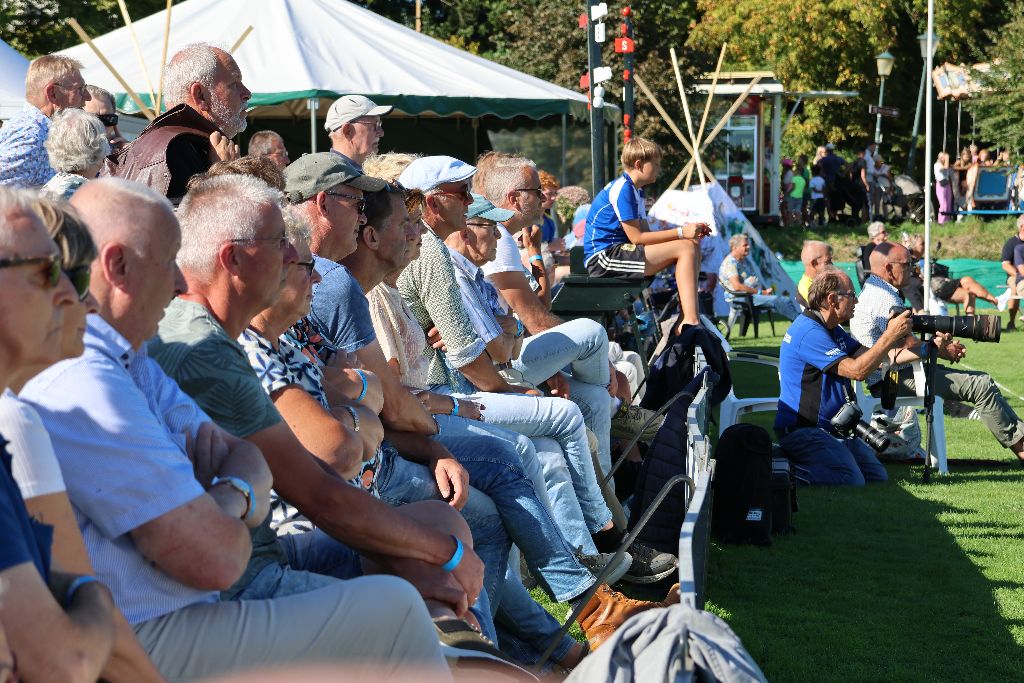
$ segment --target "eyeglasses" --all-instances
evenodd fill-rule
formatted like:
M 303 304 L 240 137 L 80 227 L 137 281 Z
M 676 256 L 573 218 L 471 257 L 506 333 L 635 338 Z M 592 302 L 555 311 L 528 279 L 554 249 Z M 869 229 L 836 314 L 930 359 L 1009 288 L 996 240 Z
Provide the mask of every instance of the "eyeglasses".
M 480 229 L 483 230 L 493 230 L 496 226 L 495 222 L 486 222 L 476 221 L 474 222 L 467 222 L 467 227 Z
M 513 191 L 520 192 L 524 192 L 531 193 L 535 194 L 538 198 L 543 198 L 544 192 L 542 188 L 538 187 L 539 188 L 517 188 Z
M 89 296 L 91 268 L 88 264 L 70 269 L 64 270 L 64 274 L 69 278 L 78 296 L 80 302 L 85 300 Z
M 383 130 L 383 125 L 381 120 L 365 120 L 355 119 L 349 122 L 355 124 L 360 124 L 372 126 L 377 130 Z
M 62 273 L 61 258 L 59 254 L 53 253 L 46 256 L 34 257 L 16 257 L 5 259 L 0 259 L 0 269 L 25 265 L 46 264 L 46 270 L 44 271 L 46 276 L 45 287 L 49 289 L 56 287 L 59 282 Z
M 906 261 L 890 261 L 889 263 L 892 265 L 899 265 L 905 268 L 910 267 L 914 264 L 912 260 Z
M 88 96 L 88 92 L 87 88 L 85 84 L 69 86 L 56 82 L 55 81 L 54 85 L 63 89 L 67 91 L 73 91 L 77 92 L 84 97 Z
M 118 114 L 115 113 L 111 114 L 96 114 L 97 118 L 107 127 L 112 127 L 117 125 L 119 119 Z
M 856 293 L 853 291 L 846 292 L 838 291 L 835 293 L 837 297 L 851 297 L 856 298 Z
M 312 260 L 308 261 L 299 261 L 294 264 L 295 266 L 305 268 L 307 272 L 306 277 L 308 278 L 312 276 L 314 269 L 316 263 Z
M 458 197 L 464 200 L 472 200 L 471 192 L 467 187 L 460 190 L 436 190 L 430 193 L 432 195 L 436 195 Z
M 363 197 L 337 192 L 325 192 L 327 195 L 340 198 L 352 200 L 356 202 L 356 208 L 360 214 L 365 213 L 366 201 Z
M 277 242 L 277 248 L 282 251 L 286 249 L 289 243 L 288 238 L 283 235 L 277 237 L 255 238 L 243 238 L 228 240 L 229 242 L 236 243 L 274 242 Z

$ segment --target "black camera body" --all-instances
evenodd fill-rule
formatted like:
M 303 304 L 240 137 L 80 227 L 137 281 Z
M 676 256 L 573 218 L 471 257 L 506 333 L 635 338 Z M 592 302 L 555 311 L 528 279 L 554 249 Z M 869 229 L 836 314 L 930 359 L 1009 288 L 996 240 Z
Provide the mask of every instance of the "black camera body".
M 855 436 L 861 439 L 876 452 L 881 453 L 888 449 L 890 445 L 889 436 L 884 432 L 874 428 L 869 424 L 862 420 L 863 414 L 858 405 L 852 401 L 847 401 L 829 422 L 837 432 L 845 437 Z
M 956 316 L 911 315 L 911 327 L 913 332 L 926 334 L 947 333 L 956 338 L 970 339 L 981 342 L 999 342 L 1001 334 L 1001 317 L 996 315 Z M 903 307 L 895 306 L 890 309 L 890 316 L 897 316 L 911 309 Z

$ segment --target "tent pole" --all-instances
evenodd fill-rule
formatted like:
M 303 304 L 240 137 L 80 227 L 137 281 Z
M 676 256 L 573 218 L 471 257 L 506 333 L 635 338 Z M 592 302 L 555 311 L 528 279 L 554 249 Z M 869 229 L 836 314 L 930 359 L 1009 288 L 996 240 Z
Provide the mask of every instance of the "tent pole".
M 772 145 L 772 158 L 769 178 L 770 178 L 769 216 L 781 216 L 781 209 L 779 203 L 779 196 L 781 189 L 780 165 L 782 158 L 781 152 L 783 97 L 781 93 L 773 94 L 771 127 Z
M 957 123 L 956 146 L 956 153 L 959 158 L 960 153 L 961 137 L 962 113 L 962 100 L 958 100 Z
M 563 113 L 561 116 L 561 166 L 560 181 L 562 186 L 567 185 L 567 154 L 568 142 L 567 119 L 567 114 Z
M 310 114 L 310 141 L 311 153 L 317 153 L 316 129 L 317 121 L 316 116 L 316 112 L 319 106 L 319 101 L 316 97 L 307 99 L 307 104 Z
M 478 134 L 479 122 L 479 118 L 475 117 L 471 119 L 471 123 L 473 131 L 473 154 L 474 164 L 479 155 Z

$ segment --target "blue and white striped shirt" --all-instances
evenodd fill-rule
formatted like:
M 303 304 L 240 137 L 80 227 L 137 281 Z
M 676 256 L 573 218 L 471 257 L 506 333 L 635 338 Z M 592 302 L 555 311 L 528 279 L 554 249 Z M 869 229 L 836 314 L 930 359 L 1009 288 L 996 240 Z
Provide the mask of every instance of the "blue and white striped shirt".
M 129 532 L 201 496 L 205 491 L 193 475 L 193 466 L 186 453 L 186 435 L 194 436 L 200 424 L 210 419 L 147 354 L 145 348 L 135 352 L 127 340 L 98 315 L 89 315 L 83 356 L 56 364 L 30 381 L 19 395 L 37 409 L 51 437 L 67 487 L 67 491 L 96 574 L 111 589 L 115 602 L 130 623 L 137 624 L 194 604 L 217 601 L 218 593 L 190 588 L 156 568 L 136 547 Z

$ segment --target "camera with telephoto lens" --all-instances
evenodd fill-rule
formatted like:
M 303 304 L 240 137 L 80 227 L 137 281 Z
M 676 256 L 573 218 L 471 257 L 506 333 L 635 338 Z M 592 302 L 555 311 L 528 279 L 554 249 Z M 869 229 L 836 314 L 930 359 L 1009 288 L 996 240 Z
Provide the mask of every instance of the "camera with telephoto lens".
M 844 404 L 830 421 L 831 425 L 837 432 L 845 437 L 855 436 L 863 441 L 875 451 L 881 453 L 888 449 L 890 445 L 889 435 L 880 430 L 874 428 L 869 424 L 862 420 L 863 413 L 855 402 L 850 401 Z
M 920 315 L 911 315 L 911 330 L 916 333 L 947 333 L 956 338 L 970 339 L 981 342 L 999 342 L 1001 334 L 1001 317 L 996 315 L 954 316 Z M 890 315 L 894 317 L 912 309 L 895 306 L 890 309 Z

